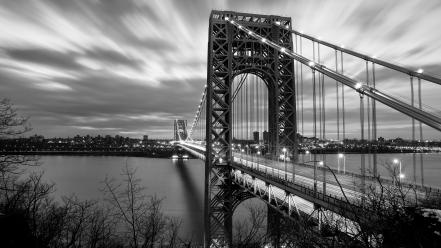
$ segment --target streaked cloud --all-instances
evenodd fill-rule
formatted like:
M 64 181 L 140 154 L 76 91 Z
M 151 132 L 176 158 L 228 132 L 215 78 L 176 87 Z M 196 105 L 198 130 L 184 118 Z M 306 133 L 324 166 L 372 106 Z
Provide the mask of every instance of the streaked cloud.
M 332 42 L 392 61 L 424 69 L 431 73 L 440 74 L 441 33 L 437 31 L 441 25 L 441 4 L 437 0 L 425 1 L 373 1 L 349 0 L 339 1 L 281 0 L 277 1 L 249 0 L 206 0 L 130 0 L 126 1 L 110 0 L 90 0 L 70 1 L 48 0 L 5 0 L 0 3 L 0 97 L 9 97 L 25 114 L 31 117 L 33 132 L 50 136 L 71 136 L 77 133 L 106 134 L 121 134 L 139 137 L 143 134 L 172 137 L 172 119 L 183 118 L 191 121 L 205 83 L 208 17 L 212 9 L 216 9 L 279 15 L 292 17 L 295 28 Z M 405 87 L 388 87 L 397 83 L 388 71 L 378 68 L 379 86 L 396 94 L 408 97 Z M 356 78 L 364 79 L 364 71 L 349 62 L 345 70 Z M 437 93 L 424 83 L 423 96 L 436 106 Z M 322 50 L 323 61 L 332 65 L 332 52 Z M 353 98 L 348 98 L 348 106 L 357 106 L 357 97 L 355 93 Z M 312 100 L 305 94 L 305 104 Z M 348 107 L 348 111 L 356 111 L 355 107 Z

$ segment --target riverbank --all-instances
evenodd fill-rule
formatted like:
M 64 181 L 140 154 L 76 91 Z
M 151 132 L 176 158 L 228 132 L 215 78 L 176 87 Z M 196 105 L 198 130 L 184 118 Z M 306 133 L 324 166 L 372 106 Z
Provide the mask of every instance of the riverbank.
M 171 151 L 158 152 L 146 151 L 4 151 L 0 153 L 0 155 L 47 155 L 80 156 L 123 156 L 136 157 L 157 158 L 171 158 L 175 153 Z

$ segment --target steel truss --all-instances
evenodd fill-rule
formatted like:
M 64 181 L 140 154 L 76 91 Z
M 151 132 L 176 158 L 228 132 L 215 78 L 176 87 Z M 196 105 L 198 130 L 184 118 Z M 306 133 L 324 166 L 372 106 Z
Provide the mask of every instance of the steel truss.
M 259 76 L 266 84 L 268 88 L 268 99 L 269 141 L 271 153 L 276 156 L 280 147 L 285 147 L 296 154 L 296 116 L 294 70 L 294 62 L 290 57 L 276 49 L 261 43 L 239 28 L 226 20 L 232 20 L 259 35 L 275 42 L 279 45 L 292 50 L 293 44 L 291 33 L 287 30 L 291 28 L 291 18 L 285 17 L 250 14 L 225 11 L 213 11 L 210 15 L 207 71 L 206 126 L 206 153 L 204 218 L 205 216 L 205 247 L 217 247 L 232 246 L 232 218 L 234 209 L 240 201 L 247 198 L 233 183 L 231 172 L 232 154 L 232 105 L 233 91 L 232 87 L 233 79 L 240 74 L 249 73 Z

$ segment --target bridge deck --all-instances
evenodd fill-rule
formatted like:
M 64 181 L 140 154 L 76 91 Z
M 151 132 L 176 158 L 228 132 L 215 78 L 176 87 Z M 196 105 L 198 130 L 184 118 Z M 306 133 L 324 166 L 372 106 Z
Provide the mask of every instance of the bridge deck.
M 232 174 L 238 184 L 255 194 L 273 203 L 287 209 L 291 207 L 290 203 L 287 200 L 287 193 L 299 197 L 296 201 L 296 209 L 308 214 L 314 211 L 314 205 L 323 207 L 328 210 L 350 219 L 356 220 L 357 216 L 367 210 L 362 207 L 363 195 L 362 178 L 364 181 L 364 185 L 365 192 L 369 190 L 379 192 L 381 189 L 377 178 L 367 176 L 363 177 L 355 173 L 346 173 L 321 166 L 317 166 L 316 171 L 316 177 L 314 181 L 314 166 L 303 163 L 296 163 L 273 160 L 263 157 L 252 156 L 241 153 L 233 153 Z M 440 191 L 436 189 L 408 184 L 402 184 L 405 186 L 411 187 L 415 190 L 415 194 L 409 194 L 409 201 L 415 201 L 415 197 L 418 199 L 424 199 L 427 194 L 434 194 L 441 195 Z M 200 154 L 202 158 L 206 149 L 199 144 L 189 143 L 180 143 L 180 146 L 190 151 L 195 154 Z M 380 182 L 387 187 L 387 186 L 396 182 L 386 179 L 380 179 Z M 273 186 L 270 193 L 268 185 Z M 287 211 L 288 215 L 292 211 Z

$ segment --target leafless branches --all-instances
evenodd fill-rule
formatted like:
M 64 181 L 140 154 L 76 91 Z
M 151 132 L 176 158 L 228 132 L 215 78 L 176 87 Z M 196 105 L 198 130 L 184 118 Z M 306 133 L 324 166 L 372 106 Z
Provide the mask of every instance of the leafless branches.
M 161 202 L 163 201 L 156 196 L 147 196 L 143 193 L 144 189 L 140 184 L 140 179 L 135 177 L 136 170 L 126 164 L 122 173 L 123 181 L 117 184 L 116 180 L 107 178 L 104 181 L 104 187 L 103 192 L 105 193 L 107 202 L 112 206 L 112 211 L 113 215 L 121 225 L 120 230 L 127 241 L 129 247 L 137 248 L 140 247 L 146 248 L 161 247 L 175 247 L 178 242 L 178 233 L 180 225 L 180 221 L 168 218 L 164 216 L 161 210 Z

